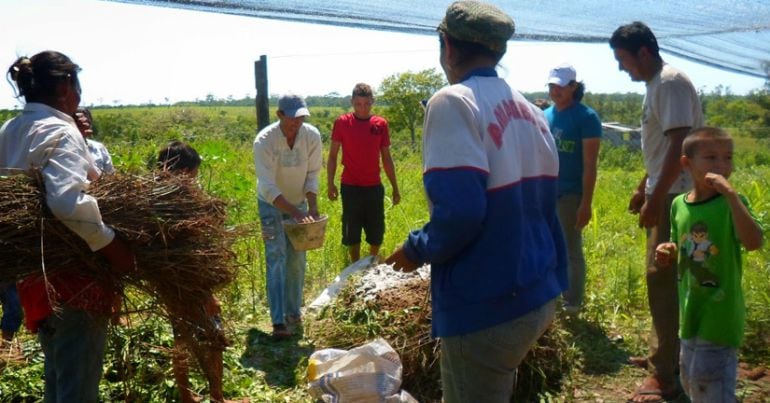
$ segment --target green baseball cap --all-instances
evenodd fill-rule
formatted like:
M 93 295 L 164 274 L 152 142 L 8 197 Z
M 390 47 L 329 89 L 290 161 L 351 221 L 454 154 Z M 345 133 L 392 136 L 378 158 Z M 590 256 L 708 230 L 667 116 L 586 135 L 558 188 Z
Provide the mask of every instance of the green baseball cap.
M 455 1 L 448 7 L 444 18 L 437 28 L 438 31 L 445 33 L 456 39 L 468 42 L 477 43 L 495 52 L 505 53 L 507 46 L 507 42 L 515 32 L 515 23 L 504 11 L 489 3 L 471 0 Z

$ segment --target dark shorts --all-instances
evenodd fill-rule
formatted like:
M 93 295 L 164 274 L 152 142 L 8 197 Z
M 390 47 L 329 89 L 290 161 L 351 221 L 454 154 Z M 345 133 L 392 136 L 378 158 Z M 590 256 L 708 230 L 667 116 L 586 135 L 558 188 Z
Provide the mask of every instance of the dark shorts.
M 347 246 L 361 244 L 361 231 L 364 230 L 366 235 L 366 242 L 371 245 L 382 245 L 385 230 L 384 209 L 384 186 L 381 184 L 373 186 L 356 186 L 341 184 L 341 194 L 343 211 L 342 216 L 342 243 Z

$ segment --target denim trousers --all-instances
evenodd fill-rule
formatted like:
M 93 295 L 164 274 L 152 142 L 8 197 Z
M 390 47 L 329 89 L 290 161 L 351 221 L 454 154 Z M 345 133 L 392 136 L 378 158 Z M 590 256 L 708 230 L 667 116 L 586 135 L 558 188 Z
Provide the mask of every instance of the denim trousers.
M 680 363 L 680 376 L 683 388 L 692 402 L 728 402 L 732 403 L 737 401 L 735 395 L 737 380 L 737 368 L 738 362 L 737 349 L 733 347 L 718 345 L 697 338 L 681 340 Z
M 0 329 L 5 332 L 14 333 L 18 331 L 21 325 L 23 317 L 22 309 L 15 284 L 12 282 L 0 284 L 0 302 L 2 305 L 2 318 L 0 321 Z
M 579 307 L 583 304 L 585 286 L 586 272 L 586 265 L 582 247 L 582 229 L 576 229 L 575 227 L 577 220 L 577 211 L 581 203 L 582 195 L 576 194 L 565 194 L 559 197 L 557 205 L 557 213 L 565 239 L 568 255 L 568 275 L 569 285 L 563 296 L 565 305 L 575 307 Z
M 99 382 L 103 371 L 102 367 L 107 333 L 108 317 L 103 315 L 65 306 L 45 319 L 38 332 L 38 337 L 45 355 L 44 366 L 45 388 L 44 403 L 73 402 L 91 403 L 98 401 Z
M 517 368 L 530 349 L 550 325 L 555 315 L 556 298 L 520 317 L 498 325 L 468 334 L 441 338 L 441 357 L 440 361 L 443 398 L 444 403 L 509 403 L 513 394 Z
M 299 316 L 303 298 L 304 279 L 306 263 L 306 252 L 295 250 L 285 232 L 282 224 L 283 220 L 292 218 L 289 214 L 284 213 L 271 204 L 262 200 L 258 200 L 258 205 L 262 231 L 262 235 L 265 247 L 267 294 L 271 320 L 274 325 L 285 324 L 287 316 Z M 306 211 L 306 204 L 302 203 L 298 208 Z

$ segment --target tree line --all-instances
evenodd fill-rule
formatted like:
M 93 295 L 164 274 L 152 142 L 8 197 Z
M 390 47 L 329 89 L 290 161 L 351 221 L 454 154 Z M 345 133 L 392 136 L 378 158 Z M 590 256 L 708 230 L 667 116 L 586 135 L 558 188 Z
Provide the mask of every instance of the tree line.
M 202 100 L 175 103 L 171 105 L 107 106 L 94 106 L 105 136 L 125 138 L 149 137 L 155 135 L 184 136 L 207 133 L 244 140 L 252 138 L 255 133 L 256 119 L 253 109 L 255 105 L 254 97 L 246 95 L 238 100 L 232 96 L 222 99 L 209 95 Z M 394 137 L 407 136 L 410 143 L 415 146 L 420 135 L 424 110 L 421 104 L 446 83 L 444 76 L 433 68 L 415 72 L 410 71 L 394 74 L 384 79 L 377 89 L 377 101 L 374 112 L 383 115 L 389 120 Z M 701 92 L 700 96 L 708 124 L 728 129 L 733 135 L 765 141 L 770 137 L 770 84 L 745 95 L 731 94 L 729 87 L 718 87 L 710 93 Z M 582 101 L 596 110 L 604 122 L 615 122 L 636 127 L 640 125 L 643 95 L 635 93 L 596 94 L 588 92 Z M 336 93 L 308 96 L 306 100 L 309 107 L 316 110 L 309 120 L 323 131 L 330 131 L 334 120 L 338 115 L 350 110 L 350 95 Z M 524 93 L 530 101 L 549 98 L 546 92 Z M 19 110 L 0 110 L 0 123 L 16 115 Z M 154 107 L 169 109 L 168 113 L 150 114 L 139 112 Z M 278 94 L 269 97 L 272 109 L 277 105 Z M 200 109 L 214 108 L 217 112 L 205 113 Z M 232 113 L 236 108 L 243 111 Z M 144 124 L 147 119 L 153 120 Z

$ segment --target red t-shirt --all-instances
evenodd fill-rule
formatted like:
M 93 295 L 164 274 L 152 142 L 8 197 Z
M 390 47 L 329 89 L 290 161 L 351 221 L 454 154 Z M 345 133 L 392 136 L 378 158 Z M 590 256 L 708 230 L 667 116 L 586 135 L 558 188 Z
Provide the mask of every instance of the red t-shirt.
M 78 272 L 78 270 L 73 268 L 67 269 L 63 268 L 47 275 L 48 285 L 42 274 L 31 275 L 16 283 L 21 305 L 24 309 L 25 325 L 32 333 L 36 333 L 41 322 L 54 312 L 52 305 L 65 304 L 71 307 L 103 315 L 110 315 L 113 301 L 117 295 L 115 287 L 106 281 L 100 281 Z
M 332 140 L 342 144 L 342 163 L 344 167 L 341 178 L 342 184 L 357 186 L 371 186 L 380 184 L 380 150 L 390 145 L 388 122 L 380 116 L 373 115 L 366 119 L 357 119 L 352 112 L 339 117 L 335 122 L 332 133 Z

